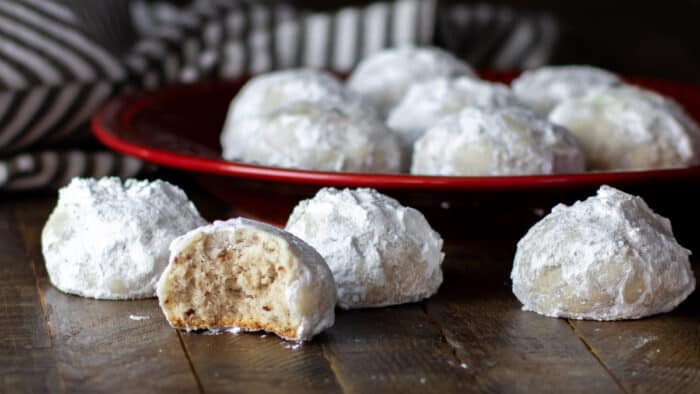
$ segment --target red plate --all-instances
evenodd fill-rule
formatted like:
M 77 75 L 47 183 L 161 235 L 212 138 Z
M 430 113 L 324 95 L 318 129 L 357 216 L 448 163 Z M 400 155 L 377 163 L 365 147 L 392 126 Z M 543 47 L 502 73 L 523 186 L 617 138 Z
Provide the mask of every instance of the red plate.
M 647 171 L 492 177 L 447 177 L 323 172 L 284 169 L 228 162 L 221 159 L 219 139 L 228 104 L 246 79 L 229 81 L 211 81 L 171 87 L 118 98 L 107 103 L 93 117 L 92 128 L 98 139 L 112 149 L 156 164 L 191 171 L 202 186 L 217 196 L 232 203 L 239 213 L 282 224 L 296 202 L 311 195 L 322 186 L 377 188 L 396 197 L 405 204 L 420 208 L 435 226 L 454 237 L 471 236 L 476 227 L 476 235 L 495 234 L 518 235 L 556 202 L 570 202 L 590 194 L 601 184 L 609 184 L 640 194 L 669 208 L 668 213 L 697 197 L 695 182 L 700 178 L 700 167 Z M 700 87 L 656 81 L 634 79 L 636 83 L 676 98 L 696 119 L 700 119 Z M 514 74 L 490 72 L 483 75 L 488 79 L 508 82 Z M 682 190 L 683 200 L 668 204 L 667 194 Z

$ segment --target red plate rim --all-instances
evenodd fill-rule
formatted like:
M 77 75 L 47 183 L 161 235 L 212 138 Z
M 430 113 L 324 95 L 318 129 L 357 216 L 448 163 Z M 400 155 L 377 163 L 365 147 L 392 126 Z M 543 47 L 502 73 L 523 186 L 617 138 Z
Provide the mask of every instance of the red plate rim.
M 700 167 L 617 172 L 589 172 L 577 174 L 471 177 L 425 176 L 403 174 L 377 174 L 326 172 L 286 169 L 218 160 L 143 145 L 120 136 L 131 127 L 131 118 L 150 106 L 174 95 L 179 95 L 191 90 L 201 90 L 213 81 L 206 81 L 188 85 L 175 85 L 151 91 L 132 94 L 112 99 L 96 111 L 91 120 L 93 134 L 106 146 L 116 151 L 156 164 L 179 169 L 245 179 L 270 181 L 287 183 L 344 187 L 369 187 L 383 189 L 419 189 L 428 190 L 491 191 L 549 189 L 564 189 L 590 187 L 606 184 L 617 185 L 670 181 L 686 181 L 700 179 Z

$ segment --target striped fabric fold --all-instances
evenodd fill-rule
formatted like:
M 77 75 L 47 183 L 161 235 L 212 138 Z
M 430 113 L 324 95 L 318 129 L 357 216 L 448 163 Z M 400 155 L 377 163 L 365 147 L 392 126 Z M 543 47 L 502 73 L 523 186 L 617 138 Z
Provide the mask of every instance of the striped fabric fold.
M 141 161 L 134 158 L 106 151 L 89 152 L 77 150 L 60 151 L 52 150 L 45 150 L 36 152 L 19 154 L 7 159 L 0 159 L 0 184 L 3 190 L 10 191 L 19 191 L 49 189 L 56 189 L 68 183 L 73 177 L 80 176 L 100 177 L 110 175 L 126 178 L 142 175 L 152 170 L 152 166 L 145 164 Z

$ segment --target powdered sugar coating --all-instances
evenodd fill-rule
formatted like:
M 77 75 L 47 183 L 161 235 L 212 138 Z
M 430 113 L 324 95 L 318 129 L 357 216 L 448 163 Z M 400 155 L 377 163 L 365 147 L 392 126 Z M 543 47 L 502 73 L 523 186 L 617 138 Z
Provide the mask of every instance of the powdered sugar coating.
M 413 84 L 401 101 L 391 111 L 387 119 L 387 125 L 395 131 L 401 138 L 405 152 L 409 155 L 415 141 L 422 136 L 426 130 L 448 115 L 457 113 L 466 107 L 509 107 L 522 105 L 506 85 L 479 80 L 469 77 L 447 78 L 443 77 Z
M 550 114 L 549 119 L 568 128 L 577 138 L 586 156 L 588 168 L 596 170 L 629 169 L 646 169 L 690 166 L 700 164 L 700 128 L 675 101 L 653 92 L 635 87 L 622 85 L 592 92 L 579 98 L 566 101 L 557 106 Z
M 412 208 L 400 205 L 397 201 L 371 189 L 345 189 L 323 188 L 311 199 L 300 202 L 294 210 L 285 228 L 317 249 L 326 260 L 333 274 L 338 291 L 338 305 L 345 309 L 368 307 L 378 307 L 418 301 L 431 296 L 438 290 L 443 278 L 441 266 L 444 256 L 442 249 L 443 242 L 438 233 L 433 230 L 420 212 Z
M 48 220 L 42 232 L 42 249 L 48 274 L 52 284 L 63 292 L 100 299 L 131 299 L 154 297 L 157 280 L 167 265 L 169 244 L 176 237 L 205 223 L 194 206 L 180 188 L 163 181 L 157 180 L 152 182 L 129 179 L 124 182 L 114 176 L 97 180 L 89 178 L 74 178 L 70 184 L 59 191 L 58 203 Z
M 523 309 L 554 317 L 601 320 L 635 319 L 672 310 L 695 289 L 695 280 L 689 261 L 690 251 L 679 245 L 673 235 L 670 221 L 654 213 L 640 197 L 633 196 L 608 186 L 602 186 L 596 195 L 569 207 L 561 204 L 553 208 L 552 212 L 531 228 L 518 244 L 512 274 L 513 292 L 523 304 Z
M 325 103 L 344 108 L 348 111 L 355 111 L 366 114 L 374 114 L 373 108 L 362 101 L 358 95 L 346 89 L 343 83 L 331 74 L 320 70 L 308 68 L 301 68 L 269 72 L 255 76 L 248 81 L 240 90 L 230 104 L 225 131 L 239 120 L 248 117 L 255 117 L 267 114 L 280 108 L 297 102 L 318 103 Z
M 239 127 L 251 134 L 246 140 L 230 140 L 224 147 L 223 155 L 227 159 L 278 167 L 326 171 L 390 173 L 400 171 L 401 155 L 397 137 L 378 119 L 347 111 L 341 108 L 325 104 L 315 103 L 299 103 L 276 110 L 267 116 L 245 118 L 239 122 Z
M 206 234 L 233 233 L 241 229 L 252 228 L 269 234 L 281 240 L 289 249 L 299 264 L 294 266 L 295 271 L 290 272 L 291 276 L 285 292 L 287 305 L 293 316 L 297 317 L 300 321 L 295 338 L 282 337 L 289 340 L 309 340 L 315 335 L 330 327 L 334 324 L 334 312 L 336 301 L 336 290 L 332 274 L 322 256 L 314 249 L 305 242 L 288 232 L 267 224 L 244 218 L 237 218 L 224 221 L 216 221 L 212 224 L 197 228 L 173 240 L 170 246 L 170 262 L 158 285 L 158 299 L 163 300 L 163 284 L 166 279 L 168 271 L 174 262 L 176 256 L 191 243 Z M 226 329 L 243 330 L 249 330 L 241 327 L 210 327 L 213 331 Z
M 568 131 L 547 121 L 531 111 L 516 107 L 504 108 L 485 108 L 469 107 L 454 115 L 448 116 L 431 128 L 415 143 L 411 169 L 412 174 L 455 176 L 485 176 L 572 173 L 584 171 L 583 157 L 576 142 Z
M 355 69 L 346 83 L 350 90 L 358 93 L 377 108 L 380 115 L 386 117 L 394 106 L 398 104 L 411 86 L 415 83 L 438 77 L 476 76 L 474 72 L 469 65 L 443 50 L 433 47 L 419 47 L 406 46 L 402 47 L 386 49 L 375 53 L 362 61 Z
M 622 83 L 620 78 L 615 74 L 606 70 L 594 67 L 582 65 L 570 65 L 566 66 L 548 66 L 530 70 L 524 72 L 512 82 L 513 91 L 521 100 L 540 112 L 545 114 L 549 112 L 558 104 L 567 100 L 580 97 L 592 91 Z

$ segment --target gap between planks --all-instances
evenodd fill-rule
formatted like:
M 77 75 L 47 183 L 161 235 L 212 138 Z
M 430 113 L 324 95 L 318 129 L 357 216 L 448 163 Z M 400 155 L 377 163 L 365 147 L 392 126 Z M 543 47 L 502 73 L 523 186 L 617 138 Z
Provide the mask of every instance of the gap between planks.
M 15 207 L 13 210 L 15 222 L 21 238 L 27 261 L 33 277 L 35 288 L 42 314 L 42 319 L 49 335 L 52 351 L 50 352 L 52 360 L 57 372 L 58 382 L 60 384 L 59 391 L 65 394 L 66 390 L 66 385 L 60 365 L 53 350 L 55 345 L 54 340 L 56 334 L 48 320 L 46 309 L 46 303 L 44 295 L 41 290 L 40 281 L 36 267 L 36 260 L 31 247 L 31 241 L 30 237 L 31 231 L 27 226 L 22 207 Z
M 428 321 L 438 329 L 441 335 L 442 340 L 451 350 L 451 354 L 454 359 L 458 363 L 455 365 L 461 366 L 467 364 L 458 355 L 458 347 L 453 344 L 449 339 L 442 326 L 433 317 L 428 310 L 428 307 L 426 301 L 421 301 L 421 308 L 426 315 Z
M 631 393 L 624 386 L 622 383 L 609 367 L 604 361 L 593 347 L 585 338 L 582 333 L 578 330 L 574 324 L 571 319 L 566 319 L 567 324 L 568 324 L 572 331 L 576 336 L 583 344 L 586 348 L 604 369 L 623 393 L 627 394 Z
M 328 353 L 327 344 L 323 343 L 321 347 L 323 358 L 327 361 L 335 379 L 343 393 L 346 394 L 352 392 L 348 388 L 347 384 L 342 378 L 337 368 L 336 359 Z
M 199 393 L 204 394 L 205 392 L 202 383 L 193 363 L 186 345 L 182 337 L 180 330 L 174 329 L 175 330 L 182 349 L 186 358 L 198 388 Z

